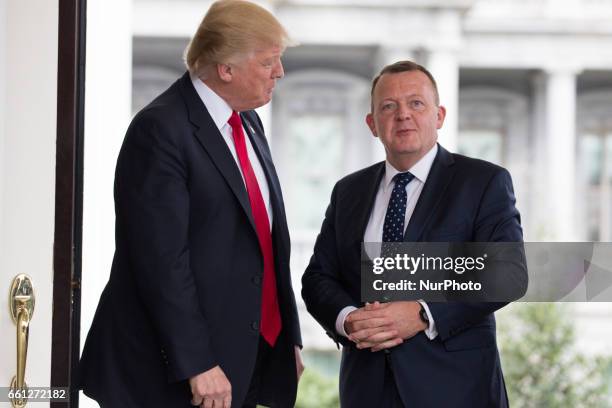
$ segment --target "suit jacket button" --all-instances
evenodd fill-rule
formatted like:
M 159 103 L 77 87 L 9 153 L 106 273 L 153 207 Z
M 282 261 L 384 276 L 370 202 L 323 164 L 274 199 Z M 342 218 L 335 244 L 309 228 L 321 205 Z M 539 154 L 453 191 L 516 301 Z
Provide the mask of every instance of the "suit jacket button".
M 259 323 L 257 321 L 253 321 L 251 324 L 251 328 L 255 331 L 258 331 L 259 329 Z
M 254 277 L 253 275 L 252 281 L 256 286 L 260 286 L 262 280 L 260 275 L 255 275 Z

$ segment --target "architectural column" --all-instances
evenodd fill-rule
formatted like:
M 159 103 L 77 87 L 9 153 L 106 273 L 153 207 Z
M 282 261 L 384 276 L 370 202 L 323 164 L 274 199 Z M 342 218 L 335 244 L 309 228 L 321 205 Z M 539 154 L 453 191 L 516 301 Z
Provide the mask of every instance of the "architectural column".
M 446 108 L 446 118 L 443 127 L 438 131 L 440 144 L 450 151 L 457 152 L 458 139 L 458 129 L 459 73 L 459 66 L 456 54 L 453 50 L 432 50 L 429 54 L 425 66 L 432 74 L 436 81 L 440 97 L 440 104 Z
M 571 69 L 554 68 L 547 71 L 545 76 L 544 97 L 545 110 L 543 123 L 545 135 L 544 144 L 547 155 L 547 171 L 548 211 L 549 215 L 547 228 L 551 233 L 551 238 L 555 240 L 573 240 L 577 239 L 575 224 L 576 214 L 575 210 L 576 188 L 576 119 L 575 115 L 576 105 L 576 76 L 577 70 Z
M 548 165 L 546 121 L 546 96 L 547 74 L 542 71 L 538 71 L 533 74 L 531 81 L 532 116 L 530 122 L 530 144 L 528 148 L 530 167 L 529 171 L 537 177 L 528 177 L 529 189 L 532 193 L 528 198 L 527 202 L 523 203 L 523 211 L 531 214 L 531 230 L 526 230 L 524 236 L 525 240 L 541 241 L 552 240 L 550 213 L 549 209 L 550 205 L 548 193 Z

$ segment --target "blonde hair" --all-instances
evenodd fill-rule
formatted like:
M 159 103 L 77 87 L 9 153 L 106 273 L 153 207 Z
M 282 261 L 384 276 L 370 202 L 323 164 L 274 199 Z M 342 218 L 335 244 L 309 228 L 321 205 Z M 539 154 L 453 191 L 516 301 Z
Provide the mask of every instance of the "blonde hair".
M 240 0 L 221 0 L 213 3 L 200 24 L 185 52 L 185 63 L 190 72 L 200 75 L 206 67 L 216 64 L 232 62 L 237 58 L 255 50 L 259 46 L 273 45 L 278 46 L 283 50 L 290 45 L 290 39 L 285 29 L 271 13 L 263 8 L 251 2 Z

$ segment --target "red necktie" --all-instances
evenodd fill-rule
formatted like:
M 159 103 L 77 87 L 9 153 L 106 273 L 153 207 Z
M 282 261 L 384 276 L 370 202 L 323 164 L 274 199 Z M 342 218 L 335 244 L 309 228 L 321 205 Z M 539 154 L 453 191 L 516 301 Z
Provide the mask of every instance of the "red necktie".
M 242 122 L 238 113 L 234 110 L 228 122 L 232 128 L 233 137 L 237 155 L 245 182 L 259 243 L 263 257 L 263 272 L 262 295 L 261 318 L 260 331 L 265 340 L 273 347 L 281 329 L 281 320 L 277 296 L 272 240 L 268 215 L 259 186 L 248 156 L 242 126 Z

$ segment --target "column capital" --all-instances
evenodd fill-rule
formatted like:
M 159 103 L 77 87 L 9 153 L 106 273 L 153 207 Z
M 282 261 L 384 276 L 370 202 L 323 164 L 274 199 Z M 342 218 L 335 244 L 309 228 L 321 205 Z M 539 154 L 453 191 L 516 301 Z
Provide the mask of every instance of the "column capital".
M 548 76 L 564 75 L 568 75 L 577 76 L 583 71 L 584 71 L 584 67 L 578 64 L 568 63 L 563 64 L 548 64 L 541 67 L 542 73 Z

